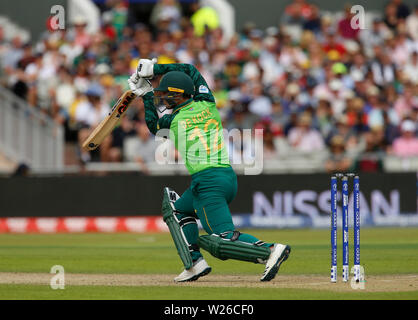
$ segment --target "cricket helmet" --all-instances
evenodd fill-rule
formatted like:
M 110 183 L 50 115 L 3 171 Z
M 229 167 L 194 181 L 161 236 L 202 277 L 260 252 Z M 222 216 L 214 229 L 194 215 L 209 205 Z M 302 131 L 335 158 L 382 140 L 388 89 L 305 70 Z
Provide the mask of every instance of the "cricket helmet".
M 177 71 L 172 71 L 167 73 L 161 78 L 160 83 L 158 87 L 153 90 L 155 91 L 172 92 L 185 94 L 188 95 L 193 95 L 194 91 L 194 86 L 193 81 L 188 75 L 183 72 Z

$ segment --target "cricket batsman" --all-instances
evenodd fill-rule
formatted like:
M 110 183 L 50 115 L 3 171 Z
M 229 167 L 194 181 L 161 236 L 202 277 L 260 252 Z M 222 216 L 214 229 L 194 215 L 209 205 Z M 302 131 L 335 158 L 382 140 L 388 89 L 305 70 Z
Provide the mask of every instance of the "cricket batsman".
M 128 81 L 131 90 L 138 96 L 142 97 L 144 103 L 146 123 L 150 131 L 155 135 L 159 129 L 170 129 L 169 136 L 184 161 L 191 176 L 191 186 L 180 196 L 172 189 L 165 187 L 163 192 L 162 209 L 163 218 L 169 229 L 181 260 L 185 267 L 184 271 L 173 279 L 177 282 L 194 281 L 211 272 L 211 268 L 203 257 L 200 248 L 204 249 L 221 260 L 233 259 L 265 264 L 265 269 L 260 281 L 270 281 L 275 277 L 281 264 L 288 258 L 291 250 L 290 246 L 277 243 L 266 243 L 249 234 L 242 233 L 235 229 L 228 206 L 237 193 L 237 177 L 230 164 L 227 150 L 224 142 L 221 120 L 214 98 L 206 82 L 200 73 L 192 64 L 156 64 L 156 60 L 140 59 L 137 70 Z M 162 75 L 159 85 L 154 90 L 149 80 L 156 75 Z M 201 224 L 208 235 L 199 236 L 196 219 L 200 219 Z M 159 117 L 157 111 L 163 106 L 173 112 Z

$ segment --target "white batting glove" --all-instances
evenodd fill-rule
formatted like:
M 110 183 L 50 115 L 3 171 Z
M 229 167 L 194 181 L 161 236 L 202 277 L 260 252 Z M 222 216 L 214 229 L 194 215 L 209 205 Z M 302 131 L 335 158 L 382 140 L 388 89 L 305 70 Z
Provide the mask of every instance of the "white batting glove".
M 151 60 L 149 59 L 140 59 L 138 63 L 137 70 L 137 75 L 141 78 L 152 78 L 154 75 L 154 70 L 153 72 L 154 65 L 157 61 L 156 57 Z
M 141 97 L 148 93 L 149 92 L 153 91 L 153 88 L 149 80 L 142 78 L 138 77 L 137 73 L 135 71 L 128 80 L 128 83 L 131 90 L 134 93 L 138 96 Z

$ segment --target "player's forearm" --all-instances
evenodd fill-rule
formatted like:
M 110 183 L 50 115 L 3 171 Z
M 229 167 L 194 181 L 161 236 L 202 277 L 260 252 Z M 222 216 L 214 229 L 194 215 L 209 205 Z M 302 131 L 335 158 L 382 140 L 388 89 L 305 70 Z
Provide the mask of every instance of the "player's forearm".
M 171 71 L 180 71 L 185 73 L 190 76 L 193 82 L 195 89 L 194 100 L 205 100 L 215 102 L 215 100 L 205 80 L 196 67 L 190 64 L 185 64 L 178 63 L 174 64 L 154 64 L 154 75 L 161 75 Z
M 175 116 L 171 114 L 167 114 L 159 118 L 158 114 L 153 101 L 153 97 L 154 97 L 152 93 L 148 93 L 142 97 L 144 102 L 145 114 L 145 120 L 148 127 L 151 133 L 155 134 L 161 129 L 170 129 L 171 122 L 174 117 Z
M 158 122 L 159 118 L 153 101 L 153 95 L 152 93 L 148 93 L 142 97 L 144 103 L 145 115 L 145 120 L 149 130 L 155 135 L 158 130 Z

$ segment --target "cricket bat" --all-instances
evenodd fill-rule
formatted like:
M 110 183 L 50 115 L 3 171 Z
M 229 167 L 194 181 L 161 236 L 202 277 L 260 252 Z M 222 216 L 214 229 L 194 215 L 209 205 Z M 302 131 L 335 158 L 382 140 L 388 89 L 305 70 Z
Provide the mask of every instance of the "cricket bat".
M 112 108 L 108 115 L 101 122 L 84 142 L 82 146 L 84 150 L 88 150 L 90 151 L 96 149 L 103 141 L 112 131 L 118 123 L 123 116 L 130 104 L 137 96 L 130 90 L 124 92 Z

